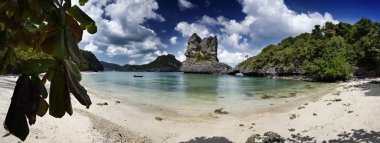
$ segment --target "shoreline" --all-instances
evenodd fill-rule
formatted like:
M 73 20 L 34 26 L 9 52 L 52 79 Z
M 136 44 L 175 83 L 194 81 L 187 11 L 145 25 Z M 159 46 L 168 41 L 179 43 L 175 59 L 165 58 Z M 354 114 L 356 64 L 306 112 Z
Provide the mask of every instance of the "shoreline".
M 204 113 L 196 115 L 189 115 L 185 112 L 153 105 L 141 104 L 107 95 L 107 91 L 99 92 L 88 87 L 89 93 L 93 102 L 92 106 L 87 110 L 72 97 L 74 112 L 73 116 L 66 115 L 61 119 L 56 119 L 47 114 L 42 118 L 37 118 L 36 124 L 30 127 L 31 132 L 25 142 L 114 142 L 126 140 L 133 142 L 184 142 L 192 140 L 201 141 L 202 138 L 196 138 L 204 136 L 203 140 L 208 141 L 217 140 L 221 141 L 244 142 L 253 134 L 262 134 L 268 131 L 272 131 L 277 133 L 283 137 L 293 139 L 291 134 L 298 134 L 303 137 L 309 136 L 310 141 L 315 141 L 319 142 L 340 139 L 344 141 L 342 137 L 336 136 L 344 132 L 349 133 L 354 133 L 359 131 L 369 136 L 380 135 L 380 113 L 375 113 L 380 110 L 378 104 L 380 101 L 380 84 L 368 83 L 372 80 L 380 80 L 380 78 L 374 79 L 362 79 L 339 83 L 335 90 L 325 91 L 328 93 L 309 99 L 289 103 L 279 108 L 282 110 L 276 111 L 270 109 L 259 112 L 253 112 L 246 116 L 239 116 L 233 113 L 223 115 L 212 113 L 214 109 L 210 109 L 210 113 Z M 0 76 L 1 102 L 0 115 L 0 122 L 3 122 L 12 96 L 15 78 Z M 0 142 L 16 142 L 20 140 L 12 136 L 0 138 Z M 0 133 L 4 135 L 7 132 L 1 126 Z M 366 138 L 371 140 L 363 140 L 366 141 L 380 141 L 375 138 Z M 105 102 L 109 105 L 97 105 Z M 107 126 L 99 126 L 101 122 Z M 290 119 L 294 113 L 295 118 Z M 69 127 L 71 132 L 66 132 Z

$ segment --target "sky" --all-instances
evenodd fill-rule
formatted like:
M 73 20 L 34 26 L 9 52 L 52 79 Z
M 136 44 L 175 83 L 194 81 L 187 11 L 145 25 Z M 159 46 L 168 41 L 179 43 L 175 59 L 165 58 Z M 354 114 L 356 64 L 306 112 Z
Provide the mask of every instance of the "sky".
M 335 23 L 344 22 L 352 24 L 364 17 L 376 21 L 380 21 L 380 0 L 282 0 L 91 0 L 84 6 L 80 6 L 96 23 L 99 31 L 95 34 L 84 33 L 83 38 L 79 45 L 81 49 L 92 51 L 99 60 L 119 64 L 145 64 L 151 62 L 159 55 L 173 54 L 180 61 L 187 59 L 184 55 L 187 45 L 187 40 L 193 33 L 197 33 L 201 38 L 217 35 L 218 39 L 218 57 L 220 61 L 233 66 L 245 60 L 247 55 L 253 56 L 259 53 L 261 49 L 270 44 L 276 44 L 286 37 L 292 36 L 311 31 L 315 25 L 323 25 L 328 21 Z

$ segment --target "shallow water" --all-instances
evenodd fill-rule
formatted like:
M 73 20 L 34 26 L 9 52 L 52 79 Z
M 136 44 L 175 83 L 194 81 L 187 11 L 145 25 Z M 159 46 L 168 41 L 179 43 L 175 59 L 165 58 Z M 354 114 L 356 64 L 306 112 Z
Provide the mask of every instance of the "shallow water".
M 163 105 L 167 107 L 172 108 L 197 111 L 206 108 L 214 108 L 223 107 L 229 110 L 240 110 L 243 108 L 249 110 L 260 107 L 271 106 L 270 104 L 275 104 L 281 102 L 295 100 L 307 96 L 315 96 L 319 92 L 329 87 L 328 84 L 291 80 L 270 79 L 240 76 L 218 75 L 190 74 L 186 74 L 178 72 L 173 73 L 135 72 L 101 72 L 97 73 L 86 73 L 82 74 L 83 77 L 82 84 L 89 87 L 109 93 L 109 96 L 116 96 L 120 98 L 125 98 L 136 102 L 157 105 Z M 266 100 L 261 98 L 265 95 L 275 97 Z M 144 77 L 134 77 L 134 75 L 141 75 Z M 282 98 L 284 97 L 292 97 L 290 98 Z

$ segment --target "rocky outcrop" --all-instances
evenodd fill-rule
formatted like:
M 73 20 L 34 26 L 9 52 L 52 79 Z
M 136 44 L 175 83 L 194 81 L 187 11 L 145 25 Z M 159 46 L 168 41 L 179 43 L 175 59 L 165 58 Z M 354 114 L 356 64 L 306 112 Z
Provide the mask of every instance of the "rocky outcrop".
M 234 75 L 238 73 L 242 73 L 243 75 L 250 76 L 268 77 L 277 76 L 294 76 L 303 74 L 303 73 L 301 68 L 287 67 L 280 67 L 270 66 L 265 68 L 255 69 L 246 67 L 242 67 L 238 65 L 238 66 L 235 67 L 229 70 L 228 70 L 227 74 Z
M 182 71 L 186 73 L 195 73 L 216 74 L 225 74 L 231 67 L 226 64 L 222 63 L 220 63 L 217 57 L 217 49 L 218 47 L 217 36 L 212 36 L 202 39 L 195 33 L 189 38 L 188 44 L 186 52 L 185 51 L 186 60 L 182 63 L 181 70 Z

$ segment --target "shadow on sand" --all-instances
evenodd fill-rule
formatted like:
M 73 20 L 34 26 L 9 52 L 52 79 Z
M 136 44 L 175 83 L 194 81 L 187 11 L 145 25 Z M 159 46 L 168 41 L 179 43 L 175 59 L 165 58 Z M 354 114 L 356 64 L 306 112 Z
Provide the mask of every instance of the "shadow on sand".
M 328 141 L 330 143 L 340 142 L 349 143 L 356 143 L 360 142 L 375 143 L 379 143 L 380 141 L 380 132 L 370 131 L 366 131 L 362 129 L 357 129 L 359 130 L 352 129 L 353 132 L 349 133 L 345 132 L 338 134 L 338 138 L 337 139 L 333 139 Z
M 201 137 L 197 137 L 188 141 L 182 142 L 179 143 L 233 143 L 233 142 L 224 137 L 220 137 L 214 136 L 216 137 L 207 138 L 203 136 Z

